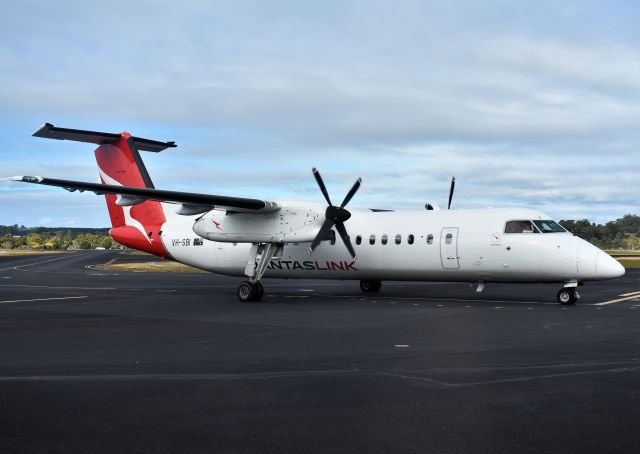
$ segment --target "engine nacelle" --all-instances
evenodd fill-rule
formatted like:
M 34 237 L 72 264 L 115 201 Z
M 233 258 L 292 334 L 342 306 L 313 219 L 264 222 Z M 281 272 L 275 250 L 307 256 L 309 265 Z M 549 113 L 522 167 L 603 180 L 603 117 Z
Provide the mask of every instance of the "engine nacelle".
M 324 220 L 324 213 L 318 214 L 319 210 L 303 207 L 282 207 L 279 211 L 271 213 L 250 214 L 219 211 L 211 211 L 195 222 L 192 230 L 201 237 L 212 241 L 223 242 L 256 243 L 279 242 L 277 243 L 311 242 L 317 234 Z

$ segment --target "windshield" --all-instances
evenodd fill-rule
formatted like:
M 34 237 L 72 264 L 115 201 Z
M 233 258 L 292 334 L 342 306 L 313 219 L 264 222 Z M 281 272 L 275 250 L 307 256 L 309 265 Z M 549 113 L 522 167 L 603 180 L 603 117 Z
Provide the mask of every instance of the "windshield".
M 556 222 L 552 220 L 533 220 L 534 223 L 539 229 L 542 233 L 546 233 L 567 232 L 564 228 Z
M 534 226 L 529 220 L 516 220 L 512 221 L 508 221 L 505 226 L 505 233 L 538 233 L 537 229 Z

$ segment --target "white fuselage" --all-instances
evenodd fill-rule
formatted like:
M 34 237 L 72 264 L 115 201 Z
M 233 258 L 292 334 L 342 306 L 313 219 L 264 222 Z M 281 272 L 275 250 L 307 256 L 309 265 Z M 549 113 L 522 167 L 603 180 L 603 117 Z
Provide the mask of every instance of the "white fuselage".
M 551 218 L 537 211 L 528 209 L 483 209 L 465 210 L 374 212 L 352 211 L 352 217 L 345 223 L 357 255 L 357 261 L 353 260 L 339 237 L 334 241 L 325 241 L 310 255 L 307 236 L 313 237 L 324 217 L 323 208 L 306 205 L 304 228 L 313 230 L 313 234 L 300 236 L 305 242 L 285 244 L 282 257 L 272 259 L 264 277 L 284 278 L 356 279 L 490 282 L 577 282 L 614 278 L 624 274 L 624 269 L 605 252 L 568 232 L 550 233 L 505 233 L 505 223 L 510 220 L 538 220 Z M 168 215 L 161 238 L 165 248 L 174 260 L 202 269 L 226 275 L 243 276 L 251 244 L 204 240 L 193 232 L 195 216 L 173 216 L 169 205 L 164 210 Z M 210 219 L 205 217 L 217 230 L 225 228 L 223 212 L 215 212 Z M 410 235 L 414 240 L 409 244 Z

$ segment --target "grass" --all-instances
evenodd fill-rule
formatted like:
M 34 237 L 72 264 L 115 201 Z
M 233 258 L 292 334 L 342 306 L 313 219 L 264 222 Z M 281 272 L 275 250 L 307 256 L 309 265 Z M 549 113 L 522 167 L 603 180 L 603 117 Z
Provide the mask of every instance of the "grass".
M 638 257 L 629 257 L 619 258 L 617 259 L 626 269 L 631 268 L 640 268 L 640 256 Z
M 19 256 L 36 255 L 59 254 L 67 253 L 67 251 L 55 250 L 42 250 L 20 249 L 0 249 L 0 256 Z
M 615 249 L 611 250 L 605 250 L 606 253 L 613 256 L 622 255 L 640 256 L 640 250 L 624 250 Z
M 137 262 L 122 263 L 112 262 L 93 266 L 93 268 L 101 270 L 136 272 L 150 272 L 195 273 L 203 273 L 204 271 L 176 262 L 168 260 L 161 261 Z

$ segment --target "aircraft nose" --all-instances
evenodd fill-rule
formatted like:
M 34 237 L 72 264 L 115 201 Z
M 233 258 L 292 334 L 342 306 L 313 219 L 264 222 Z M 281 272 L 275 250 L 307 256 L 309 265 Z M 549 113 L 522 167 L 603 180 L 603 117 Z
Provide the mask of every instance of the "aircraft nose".
M 625 274 L 625 268 L 616 260 L 607 254 L 603 252 L 598 255 L 597 262 L 597 274 L 600 279 L 612 279 L 616 278 L 621 277 Z

